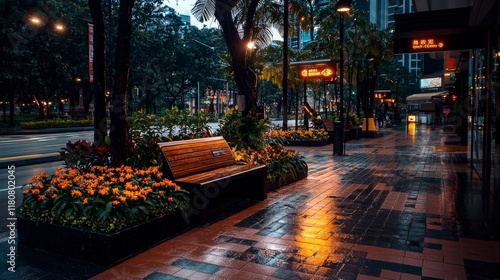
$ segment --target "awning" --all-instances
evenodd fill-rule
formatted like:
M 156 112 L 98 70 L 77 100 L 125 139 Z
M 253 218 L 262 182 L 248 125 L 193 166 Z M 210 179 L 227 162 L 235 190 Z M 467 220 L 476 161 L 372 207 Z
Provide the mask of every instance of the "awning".
M 440 92 L 433 92 L 419 93 L 411 95 L 407 97 L 407 101 L 411 103 L 419 103 L 427 101 L 431 102 L 433 101 L 435 102 L 440 100 L 448 95 L 448 91 L 442 91 Z

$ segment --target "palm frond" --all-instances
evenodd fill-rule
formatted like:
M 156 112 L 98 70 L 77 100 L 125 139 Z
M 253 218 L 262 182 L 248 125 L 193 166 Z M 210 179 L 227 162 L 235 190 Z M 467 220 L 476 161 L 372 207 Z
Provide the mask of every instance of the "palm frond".
M 214 17 L 216 0 L 197 0 L 192 9 L 191 12 L 196 19 L 201 22 L 209 21 L 210 19 Z

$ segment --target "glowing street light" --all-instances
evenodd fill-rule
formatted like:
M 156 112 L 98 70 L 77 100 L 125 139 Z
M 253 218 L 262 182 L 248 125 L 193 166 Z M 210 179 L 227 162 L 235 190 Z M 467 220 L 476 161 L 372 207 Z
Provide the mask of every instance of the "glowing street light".
M 350 0 L 339 0 L 337 3 L 337 11 L 340 12 L 340 54 L 339 58 L 340 62 L 340 88 L 339 86 L 340 94 L 340 120 L 338 140 L 338 147 L 334 150 L 337 150 L 337 155 L 344 155 L 344 106 L 343 102 L 344 88 L 344 80 L 343 82 L 344 76 L 344 23 L 343 14 L 350 11 L 350 4 L 351 4 Z M 335 149 L 335 142 L 334 147 Z

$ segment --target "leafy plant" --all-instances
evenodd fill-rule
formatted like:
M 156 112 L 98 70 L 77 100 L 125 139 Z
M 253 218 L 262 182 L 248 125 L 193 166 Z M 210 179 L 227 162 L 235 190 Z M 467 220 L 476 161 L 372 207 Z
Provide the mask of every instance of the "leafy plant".
M 157 167 L 153 167 L 145 169 L 134 169 L 128 166 L 123 166 L 119 168 L 108 168 L 100 166 L 94 166 L 88 171 L 84 171 L 73 168 L 64 169 L 60 168 L 50 177 L 44 172 L 38 176 L 33 176 L 25 187 L 23 202 L 19 209 L 20 214 L 33 221 L 39 221 L 90 229 L 94 231 L 109 232 L 117 231 L 155 217 L 171 213 L 177 209 L 183 208 L 188 205 L 187 191 L 183 190 L 171 181 L 163 178 Z
M 142 110 L 134 113 L 129 119 L 130 127 L 130 133 L 132 141 L 130 155 L 127 160 L 127 164 L 132 166 L 141 168 L 161 165 L 162 161 L 162 155 L 157 143 L 162 142 L 186 139 L 190 139 L 206 137 L 210 135 L 209 116 L 207 113 L 199 112 L 192 114 L 187 110 L 180 110 L 176 107 L 165 111 L 165 116 L 157 116 L 152 114 L 148 114 Z
M 285 141 L 324 141 L 329 139 L 329 135 L 327 131 L 321 129 L 303 130 L 304 129 L 296 130 L 285 130 L 287 131 L 277 129 L 273 129 L 265 134 L 266 139 L 270 139 L 267 141 L 271 141 L 277 138 L 282 139 L 283 143 Z
M 347 124 L 351 127 L 358 127 L 360 124 L 360 120 L 358 116 L 354 113 L 349 113 L 347 117 Z
M 224 119 L 220 120 L 219 123 L 220 128 L 216 132 L 225 138 L 224 139 L 236 147 L 238 150 L 243 149 L 262 150 L 265 146 L 264 133 L 269 130 L 271 123 L 271 119 L 260 119 L 250 114 L 244 117 L 242 116 L 241 112 L 236 109 L 238 108 L 232 108 L 227 111 Z
M 238 150 L 233 147 L 233 153 L 237 161 L 249 164 L 265 164 L 267 167 L 267 179 L 274 183 L 276 182 L 280 183 L 289 173 L 294 179 L 301 173 L 307 171 L 307 164 L 298 152 L 284 148 L 284 146 L 280 144 L 269 144 L 263 149 L 258 151 L 248 150 Z
M 89 171 L 92 166 L 108 166 L 110 162 L 109 155 L 109 145 L 101 146 L 97 146 L 93 143 L 85 140 L 79 140 L 75 142 L 68 141 L 65 148 L 61 148 L 59 152 L 64 162 L 64 166 L 68 168 L 75 168 L 79 170 L 85 171 Z

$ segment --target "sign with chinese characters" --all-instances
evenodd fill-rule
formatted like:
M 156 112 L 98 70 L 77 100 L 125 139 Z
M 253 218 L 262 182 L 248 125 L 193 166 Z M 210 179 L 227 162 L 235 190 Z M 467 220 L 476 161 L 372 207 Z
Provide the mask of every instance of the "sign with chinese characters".
M 89 83 L 93 83 L 94 81 L 94 69 L 93 65 L 94 59 L 94 25 L 90 23 L 88 23 L 88 58 L 89 78 Z
M 332 67 L 311 67 L 309 68 L 301 68 L 299 71 L 299 75 L 301 79 L 326 79 L 330 78 L 335 77 L 336 72 L 334 68 Z
M 424 50 L 422 51 L 429 50 L 427 51 L 434 50 L 442 50 L 445 46 L 444 42 L 443 41 L 432 38 L 429 38 L 425 39 L 413 39 L 412 42 L 412 49 L 416 51 L 419 50 Z

